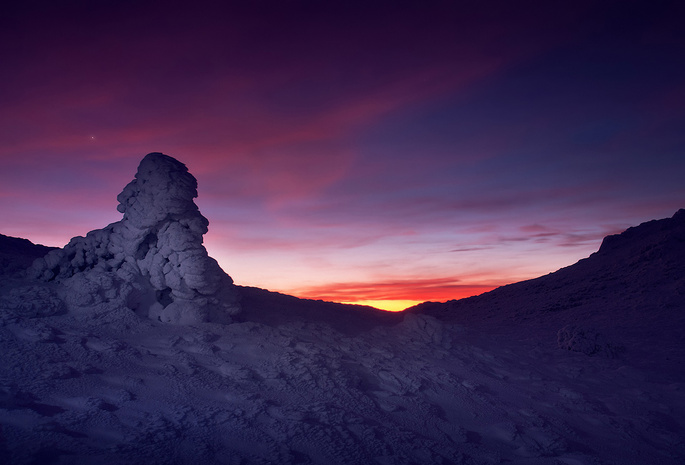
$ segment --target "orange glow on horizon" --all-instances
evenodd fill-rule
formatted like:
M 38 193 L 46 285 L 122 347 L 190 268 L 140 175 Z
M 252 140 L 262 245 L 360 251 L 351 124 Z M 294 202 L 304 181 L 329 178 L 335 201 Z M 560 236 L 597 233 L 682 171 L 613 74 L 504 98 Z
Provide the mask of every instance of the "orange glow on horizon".
M 415 281 L 405 280 L 393 282 L 367 283 L 335 283 L 310 289 L 304 292 L 292 291 L 283 291 L 302 298 L 329 301 L 357 305 L 366 305 L 389 311 L 400 311 L 426 301 L 441 301 L 456 300 L 481 294 L 492 290 L 500 286 L 489 284 L 479 284 L 469 285 L 455 284 L 455 279 L 445 278 L 419 279 Z
M 424 301 L 408 300 L 361 300 L 357 301 L 352 301 L 340 302 L 344 304 L 371 306 L 378 309 L 393 312 L 399 312 L 407 309 L 408 308 L 423 302 Z

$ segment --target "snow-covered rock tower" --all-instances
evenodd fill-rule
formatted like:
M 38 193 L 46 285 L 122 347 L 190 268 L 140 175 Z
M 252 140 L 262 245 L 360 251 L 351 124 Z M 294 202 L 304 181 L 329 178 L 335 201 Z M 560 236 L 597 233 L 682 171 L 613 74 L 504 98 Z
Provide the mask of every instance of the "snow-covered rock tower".
M 200 212 L 193 199 L 197 197 L 197 182 L 184 164 L 162 153 L 149 153 L 141 162 L 135 177 L 118 196 L 118 210 L 124 214 L 123 219 L 102 229 L 89 232 L 85 237 L 75 237 L 62 249 L 58 249 L 35 261 L 29 273 L 40 280 L 63 282 L 70 290 L 66 300 L 73 306 L 85 306 L 100 302 L 120 301 L 139 313 L 170 323 L 187 324 L 206 321 L 227 322 L 239 311 L 237 292 L 232 280 L 207 253 L 201 237 L 207 232 L 209 222 Z

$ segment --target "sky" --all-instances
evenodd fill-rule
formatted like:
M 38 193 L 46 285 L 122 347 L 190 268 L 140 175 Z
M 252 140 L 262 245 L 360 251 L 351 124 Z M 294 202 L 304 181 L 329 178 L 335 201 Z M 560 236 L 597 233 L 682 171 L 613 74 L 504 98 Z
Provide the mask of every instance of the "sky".
M 597 250 L 603 237 L 652 219 L 669 217 L 685 204 L 685 2 L 635 1 L 254 1 L 247 2 L 27 1 L 2 7 L 0 33 L 0 233 L 55 247 L 122 218 L 115 200 L 147 152 L 162 152 L 184 162 L 199 182 L 197 205 L 210 222 L 205 247 L 236 283 L 310 298 L 367 304 L 398 310 L 425 300 L 442 301 L 479 294 L 498 286 L 543 275 L 571 264 Z

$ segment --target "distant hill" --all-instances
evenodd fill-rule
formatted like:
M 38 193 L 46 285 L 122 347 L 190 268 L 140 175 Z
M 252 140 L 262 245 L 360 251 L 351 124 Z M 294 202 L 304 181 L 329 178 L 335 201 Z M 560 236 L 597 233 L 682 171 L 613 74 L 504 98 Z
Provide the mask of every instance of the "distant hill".
M 254 287 L 237 286 L 240 295 L 243 312 L 235 317 L 235 321 L 252 321 L 274 326 L 295 322 L 324 323 L 343 333 L 354 334 L 365 331 L 377 326 L 386 326 L 399 323 L 404 317 L 401 312 L 390 312 L 367 306 L 346 304 L 299 298 Z
M 43 245 L 35 244 L 26 239 L 7 236 L 0 234 L 0 274 L 12 274 L 25 269 L 32 264 L 35 259 L 43 256 L 52 250 L 56 247 L 48 247 Z
M 620 234 L 607 236 L 597 252 L 575 264 L 538 278 L 501 287 L 482 295 L 443 303 L 427 302 L 408 309 L 409 312 L 430 315 L 443 321 L 477 327 L 481 326 L 498 327 L 502 334 L 515 334 L 519 337 L 525 337 L 525 327 L 555 332 L 567 325 L 576 325 L 600 332 L 609 338 L 615 337 L 614 343 L 629 348 L 661 352 L 665 358 L 678 357 L 683 360 L 683 330 L 685 326 L 685 210 L 681 209 L 671 218 L 650 221 L 628 229 Z

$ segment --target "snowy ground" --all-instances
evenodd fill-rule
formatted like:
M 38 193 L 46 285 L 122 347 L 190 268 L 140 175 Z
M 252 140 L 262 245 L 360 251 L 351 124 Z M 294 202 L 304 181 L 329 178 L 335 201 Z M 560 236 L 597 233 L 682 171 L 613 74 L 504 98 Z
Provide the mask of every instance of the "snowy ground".
M 555 274 L 501 289 L 477 298 L 443 304 L 427 304 L 402 314 L 301 300 L 251 288 L 242 288 L 244 313 L 231 325 L 207 323 L 177 327 L 137 316 L 131 310 L 104 303 L 78 310 L 59 306 L 61 287 L 30 282 L 13 273 L 7 274 L 0 287 L 0 463 L 25 464 L 121 463 L 286 464 L 390 464 L 431 463 L 478 464 L 685 464 L 685 378 L 683 371 L 684 234 L 651 226 L 635 237 L 603 246 L 603 251 Z M 26 296 L 19 306 L 17 295 Z

